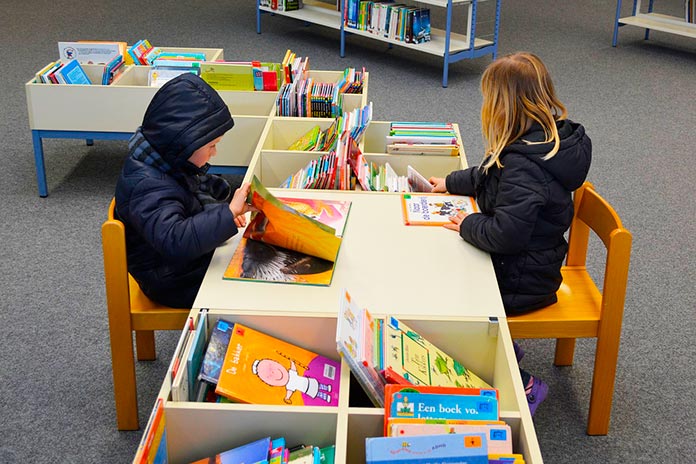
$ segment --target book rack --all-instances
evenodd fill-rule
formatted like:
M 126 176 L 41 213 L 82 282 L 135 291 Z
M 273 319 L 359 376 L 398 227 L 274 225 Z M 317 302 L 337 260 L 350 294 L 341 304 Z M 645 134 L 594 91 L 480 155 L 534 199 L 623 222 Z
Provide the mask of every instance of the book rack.
M 351 382 L 349 367 L 342 361 L 339 407 L 317 407 L 181 402 L 170 401 L 171 385 L 169 371 L 158 395 L 164 402 L 168 463 L 185 463 L 232 448 L 265 436 L 284 437 L 288 443 L 304 443 L 320 446 L 336 445 L 336 463 L 360 463 L 365 461 L 365 438 L 382 436 L 384 409 L 371 407 L 358 383 Z M 514 451 L 524 455 L 526 462 L 534 464 L 542 462 L 532 422 L 526 407 L 526 397 L 513 386 L 519 375 L 509 332 L 506 324 L 484 318 L 453 319 L 411 316 L 400 319 L 425 337 L 436 341 L 438 346 L 470 368 L 500 392 L 500 418 L 511 426 Z M 241 311 L 210 311 L 209 328 L 220 316 L 231 322 L 238 322 L 337 360 L 335 340 L 336 317 L 326 314 L 299 314 Z M 191 316 L 196 317 L 198 311 L 193 309 Z
M 621 12 L 622 0 L 617 0 L 617 4 L 614 29 L 612 43 L 613 48 L 617 46 L 618 38 L 618 32 L 620 27 L 627 25 L 645 28 L 645 40 L 649 39 L 650 30 L 655 30 L 692 38 L 696 38 L 696 24 L 688 22 L 683 18 L 653 12 L 654 0 L 650 0 L 646 14 L 641 12 L 641 0 L 634 0 L 631 15 L 623 18 L 620 17 Z
M 148 104 L 158 89 L 148 86 L 148 74 L 150 67 L 130 65 L 111 85 L 53 85 L 38 83 L 33 79 L 25 84 L 30 128 L 32 135 L 38 191 L 41 198 L 48 195 L 43 145 L 43 138 L 85 139 L 90 146 L 94 140 L 127 140 L 141 123 Z M 218 91 L 228 106 L 236 124 L 220 142 L 211 173 L 244 174 L 271 118 L 275 115 L 275 102 L 278 91 Z M 363 94 L 346 94 L 343 98 L 344 111 L 348 111 L 366 105 L 367 81 L 366 76 Z M 204 52 L 207 60 L 223 60 L 223 49 L 162 48 L 166 51 L 193 52 Z M 318 71 L 309 71 L 309 76 L 320 82 L 337 82 L 342 75 L 342 71 Z M 86 64 L 82 67 L 93 82 L 100 82 L 103 66 Z
M 339 30 L 340 34 L 340 56 L 345 57 L 345 39 L 347 34 L 353 34 L 388 43 L 390 48 L 395 45 L 442 57 L 443 61 L 443 71 L 442 86 L 447 88 L 449 64 L 465 59 L 472 59 L 491 54 L 494 60 L 496 56 L 500 21 L 500 0 L 495 0 L 495 13 L 493 39 L 487 40 L 476 36 L 478 8 L 479 0 L 418 0 L 418 4 L 424 6 L 434 6 L 446 9 L 446 25 L 444 30 L 431 28 L 431 41 L 418 44 L 413 44 L 387 38 L 365 31 L 346 27 L 342 11 L 336 11 L 335 6 L 316 0 L 304 0 L 304 7 L 298 10 L 288 11 L 279 11 L 263 5 L 257 0 L 257 33 L 261 34 L 261 13 L 267 13 L 283 16 Z M 459 34 L 452 32 L 453 8 L 458 6 L 466 7 L 466 34 Z M 342 7 L 344 0 L 339 0 Z

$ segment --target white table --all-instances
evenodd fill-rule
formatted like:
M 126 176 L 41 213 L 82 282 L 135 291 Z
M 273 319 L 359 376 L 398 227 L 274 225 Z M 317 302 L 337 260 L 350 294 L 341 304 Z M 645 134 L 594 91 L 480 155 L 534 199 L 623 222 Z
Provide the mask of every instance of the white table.
M 302 191 L 271 189 L 272 194 L 279 196 L 350 200 L 352 204 L 331 285 L 327 287 L 291 284 L 223 280 L 222 276 L 242 236 L 242 230 L 216 251 L 194 304 L 196 308 L 243 310 L 259 309 L 267 312 L 300 313 L 336 313 L 338 309 L 339 291 L 345 287 L 359 303 L 374 313 L 390 313 L 404 316 L 421 315 L 450 317 L 505 316 L 490 256 L 463 241 L 457 233 L 438 226 L 407 226 L 403 224 L 400 195 L 358 192 L 310 190 Z

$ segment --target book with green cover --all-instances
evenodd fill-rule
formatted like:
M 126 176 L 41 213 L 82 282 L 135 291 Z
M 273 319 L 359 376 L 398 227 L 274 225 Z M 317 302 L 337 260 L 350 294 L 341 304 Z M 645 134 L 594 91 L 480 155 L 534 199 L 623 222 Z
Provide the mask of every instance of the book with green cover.
M 320 127 L 317 125 L 304 134 L 292 144 L 288 148 L 288 150 L 295 151 L 309 151 L 315 148 L 321 131 Z

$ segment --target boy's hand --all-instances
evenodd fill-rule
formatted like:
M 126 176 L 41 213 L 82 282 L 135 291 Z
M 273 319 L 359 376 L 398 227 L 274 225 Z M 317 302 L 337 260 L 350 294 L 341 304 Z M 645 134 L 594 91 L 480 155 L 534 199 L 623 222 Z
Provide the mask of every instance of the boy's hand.
M 246 226 L 246 218 L 244 214 L 249 211 L 255 211 L 255 208 L 248 204 L 246 202 L 250 189 L 250 183 L 244 183 L 236 190 L 230 203 L 229 208 L 234 217 L 235 224 L 239 227 L 243 227 Z
M 442 225 L 446 228 L 455 231 L 460 232 L 460 226 L 463 220 L 467 216 L 467 212 L 461 211 L 453 216 L 449 216 L 450 223 Z
M 446 193 L 447 191 L 445 178 L 431 177 L 430 176 L 429 181 L 432 186 L 432 190 L 430 190 L 434 193 Z

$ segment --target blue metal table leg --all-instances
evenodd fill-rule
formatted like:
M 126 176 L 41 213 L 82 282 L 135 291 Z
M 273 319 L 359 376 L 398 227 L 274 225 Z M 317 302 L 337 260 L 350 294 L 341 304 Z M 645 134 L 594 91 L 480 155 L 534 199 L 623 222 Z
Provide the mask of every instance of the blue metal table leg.
M 655 0 L 650 0 L 649 2 L 648 13 L 652 13 L 653 9 L 653 1 Z M 646 28 L 645 33 L 644 39 L 647 40 L 649 39 L 650 29 Z
M 32 130 L 32 137 L 34 152 L 36 173 L 39 195 L 42 197 L 47 197 L 48 193 L 45 168 L 44 157 L 41 134 L 38 130 Z
M 616 9 L 615 22 L 613 35 L 612 46 L 615 47 L 617 46 L 618 35 L 619 23 L 622 0 L 617 0 L 617 5 Z
M 86 145 L 89 146 L 93 146 L 94 144 L 94 140 L 92 139 L 86 139 Z
M 446 88 L 448 84 L 448 73 L 450 53 L 450 37 L 451 31 L 452 9 L 452 0 L 448 0 L 447 9 L 446 23 L 445 40 L 444 51 L 443 74 L 443 82 L 442 84 L 443 88 Z
M 261 34 L 261 15 L 260 4 L 260 0 L 257 0 L 256 4 L 257 30 L 257 34 Z

